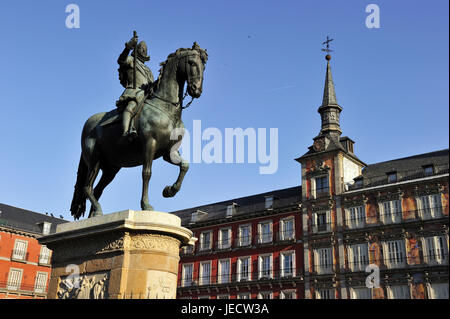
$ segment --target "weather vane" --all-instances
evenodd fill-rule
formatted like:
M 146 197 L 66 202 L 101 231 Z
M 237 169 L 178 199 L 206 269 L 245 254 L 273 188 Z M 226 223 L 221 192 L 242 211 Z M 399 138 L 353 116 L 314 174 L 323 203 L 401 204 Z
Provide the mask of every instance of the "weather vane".
M 320 49 L 325 52 L 327 52 L 326 59 L 329 60 L 331 59 L 331 55 L 330 57 L 329 53 L 334 51 L 329 48 L 330 46 L 330 42 L 334 40 L 335 39 L 332 39 L 327 36 L 327 40 L 321 44 L 326 45 L 326 48 L 324 48 Z

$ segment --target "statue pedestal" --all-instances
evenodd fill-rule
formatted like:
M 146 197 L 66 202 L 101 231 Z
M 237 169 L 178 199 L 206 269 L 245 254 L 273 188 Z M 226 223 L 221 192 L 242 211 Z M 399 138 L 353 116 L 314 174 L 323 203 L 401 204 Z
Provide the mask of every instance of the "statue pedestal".
M 39 242 L 53 251 L 52 258 L 52 269 L 47 298 L 52 299 L 67 299 L 71 298 L 84 299 L 121 299 L 125 298 L 154 299 L 176 299 L 176 294 L 179 259 L 179 250 L 181 246 L 194 244 L 196 239 L 192 237 L 192 232 L 186 228 L 182 227 L 180 218 L 171 214 L 152 211 L 137 211 L 128 210 L 74 222 L 57 225 L 56 233 L 39 238 Z

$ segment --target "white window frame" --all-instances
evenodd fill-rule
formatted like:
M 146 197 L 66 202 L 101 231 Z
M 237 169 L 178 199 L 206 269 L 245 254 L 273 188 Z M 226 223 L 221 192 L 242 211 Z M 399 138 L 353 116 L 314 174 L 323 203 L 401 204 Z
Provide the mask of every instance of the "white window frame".
M 23 276 L 23 269 L 17 268 L 10 268 L 8 276 L 7 287 L 8 291 L 9 290 L 15 291 L 20 290 L 21 285 Z
M 265 243 L 269 243 L 273 242 L 273 221 L 271 220 L 266 220 L 258 223 L 258 243 L 262 244 Z M 268 230 L 269 228 L 269 233 L 265 234 L 263 234 L 263 226 L 265 225 L 269 225 Z
M 392 285 L 387 287 L 388 297 L 388 299 L 411 299 L 411 295 L 410 286 L 407 284 L 402 284 L 400 285 Z M 395 289 L 402 289 L 400 298 L 396 298 L 396 296 L 394 296 L 394 293 Z M 407 293 L 407 296 L 404 294 Z
M 316 299 L 335 299 L 335 290 L 333 289 L 320 289 L 316 290 Z
M 379 203 L 379 206 L 381 214 L 381 221 L 385 224 L 389 224 L 398 223 L 402 221 L 402 213 L 403 209 L 402 204 L 402 200 L 400 199 L 395 199 L 397 200 L 384 201 Z M 389 210 L 389 214 L 388 215 L 387 209 Z
M 349 229 L 354 229 L 361 228 L 365 227 L 366 222 L 366 218 L 365 205 L 359 205 L 357 206 L 353 206 L 346 209 L 347 217 L 347 222 L 346 224 Z
M 242 256 L 244 257 L 239 257 L 237 260 L 237 272 L 236 277 L 238 282 L 241 281 L 251 281 L 252 279 L 252 261 L 251 256 Z M 248 276 L 245 278 L 242 276 L 243 272 L 242 268 L 243 264 L 243 260 L 246 260 L 248 263 Z
M 332 247 L 328 247 L 324 248 L 319 248 L 314 250 L 314 260 L 315 270 L 317 274 L 329 274 L 333 272 L 333 251 Z
M 217 299 L 230 299 L 230 295 L 228 294 L 219 294 L 221 295 L 217 295 L 216 298 Z
M 326 211 L 322 211 L 314 212 L 313 215 L 313 233 L 323 233 L 330 232 L 331 230 L 331 212 L 332 211 L 328 210 Z M 318 227 L 322 224 L 319 225 L 319 215 L 322 215 L 325 214 L 325 228 L 321 227 Z
M 232 267 L 230 258 L 225 258 L 227 259 L 222 259 L 218 260 L 218 266 L 217 283 L 221 283 L 219 284 L 226 283 L 230 283 L 231 281 L 231 267 Z M 221 273 L 223 272 L 223 264 L 226 263 L 228 264 L 228 273 L 225 274 Z
M 239 247 L 243 247 L 250 246 L 252 243 L 252 225 L 250 224 L 246 224 L 242 225 L 239 225 L 238 232 L 238 243 Z M 248 236 L 243 237 L 243 230 L 244 228 L 248 228 Z
M 297 293 L 295 289 L 288 289 L 286 290 L 282 290 L 280 293 L 280 299 L 297 299 Z M 293 294 L 293 298 L 286 298 L 287 293 L 288 294 Z
M 260 291 L 258 294 L 258 298 L 256 299 L 273 299 L 273 292 L 271 291 Z M 267 295 L 267 297 L 264 296 Z
M 224 228 L 220 228 L 218 232 L 219 237 L 218 240 L 218 249 L 227 249 L 231 247 L 232 235 L 232 231 L 231 227 L 226 227 Z M 228 235 L 227 234 L 228 238 L 227 243 L 224 243 L 223 235 L 223 231 L 226 231 Z
M 444 283 L 433 283 L 427 284 L 427 288 L 429 297 L 429 299 L 449 299 L 449 286 L 448 282 Z
M 372 290 L 371 288 L 363 287 L 352 287 L 351 290 L 351 299 L 369 299 L 373 299 Z M 367 298 L 364 295 L 364 298 L 359 298 L 362 296 L 357 292 L 362 290 L 363 290 L 369 293 L 368 294 Z
M 17 260 L 24 261 L 26 258 L 27 251 L 28 247 L 28 241 L 19 239 L 16 239 L 14 245 L 12 256 L 12 259 Z M 23 247 L 20 246 L 23 245 Z
M 188 287 L 193 285 L 194 281 L 194 263 L 187 263 L 182 265 L 182 287 Z M 188 278 L 186 277 L 187 273 L 187 268 L 190 268 L 190 278 Z M 190 279 L 190 281 L 187 280 Z
M 440 193 L 437 194 L 427 195 L 417 197 L 416 200 L 417 206 L 419 210 L 419 216 L 424 220 L 436 218 L 440 218 L 442 215 L 442 197 Z
M 241 293 L 237 294 L 237 299 L 251 299 L 251 295 L 248 291 L 247 293 Z
M 285 218 L 280 219 L 280 236 L 279 236 L 281 240 L 291 240 L 295 239 L 295 218 L 294 216 L 290 216 Z M 286 231 L 286 224 L 288 223 L 291 222 L 292 224 L 292 229 L 288 231 L 287 229 Z
M 274 204 L 274 198 L 275 200 L 274 196 L 265 196 L 265 207 L 266 211 L 268 209 L 272 209 Z
M 39 264 L 45 265 L 49 265 L 50 263 L 51 255 L 51 251 L 47 246 L 43 245 L 42 244 L 39 256 Z
M 434 236 L 426 237 L 422 238 L 422 243 L 424 260 L 426 264 L 433 265 L 443 265 L 448 264 L 448 250 L 447 241 L 445 236 L 441 235 L 442 236 Z
M 369 254 L 368 243 L 359 243 L 361 244 L 356 244 L 348 246 L 348 253 L 350 269 L 354 272 L 365 272 L 366 267 L 369 263 Z
M 317 176 L 311 179 L 311 184 L 312 194 L 311 194 L 313 198 L 317 198 L 319 197 L 319 193 L 317 191 L 317 180 L 319 179 L 326 178 L 327 182 L 327 187 L 325 188 L 321 188 L 320 195 L 327 194 L 329 195 L 330 193 L 330 178 L 328 174 L 324 175 Z
M 203 261 L 199 263 L 200 270 L 199 268 L 199 285 L 209 285 L 211 284 L 212 266 L 212 261 Z M 209 265 L 209 276 L 207 276 L 204 274 L 204 270 L 203 266 L 205 265 Z
M 281 277 L 295 277 L 296 275 L 296 259 L 295 250 L 291 250 L 289 251 L 284 251 L 280 253 L 280 271 Z M 291 256 L 291 263 L 290 272 L 287 272 L 284 266 L 285 266 L 285 260 L 286 256 Z
M 387 267 L 392 269 L 397 268 L 404 268 L 406 265 L 406 246 L 404 240 L 393 240 L 389 241 L 383 242 L 383 248 L 385 263 Z M 391 250 L 395 247 L 395 251 Z
M 262 254 L 258 256 L 258 279 L 264 278 L 268 278 L 273 279 L 273 254 L 271 253 L 269 254 Z M 265 269 L 263 269 L 263 260 L 266 260 L 264 259 L 268 257 L 269 257 L 269 273 L 267 276 L 265 273 Z
M 35 293 L 45 293 L 47 285 L 48 275 L 48 273 L 46 272 L 39 272 L 39 270 L 36 274 L 34 290 Z
M 200 237 L 200 245 L 199 250 L 201 251 L 210 250 L 212 249 L 213 241 L 213 231 L 211 230 L 207 230 L 209 231 L 205 231 L 201 232 Z M 209 245 L 205 245 L 205 241 L 204 238 L 205 234 L 209 234 L 210 238 L 209 243 Z
M 42 232 L 45 236 L 46 235 L 50 234 L 51 228 L 51 226 L 52 224 L 48 222 L 43 222 L 43 225 Z

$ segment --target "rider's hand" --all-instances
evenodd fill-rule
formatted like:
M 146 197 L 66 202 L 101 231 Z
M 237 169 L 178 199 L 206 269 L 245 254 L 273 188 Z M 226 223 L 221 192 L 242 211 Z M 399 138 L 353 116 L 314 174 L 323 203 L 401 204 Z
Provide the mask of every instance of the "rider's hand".
M 132 37 L 134 38 L 130 38 L 132 39 L 126 43 L 126 47 L 131 50 L 131 49 L 135 49 L 133 48 L 137 45 L 138 39 L 137 37 Z

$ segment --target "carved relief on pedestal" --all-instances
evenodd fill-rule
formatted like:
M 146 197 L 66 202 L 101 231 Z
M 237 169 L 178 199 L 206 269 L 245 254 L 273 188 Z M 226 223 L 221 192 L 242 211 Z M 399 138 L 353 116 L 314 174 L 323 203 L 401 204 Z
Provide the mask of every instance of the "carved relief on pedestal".
M 172 237 L 163 235 L 155 234 L 135 234 L 130 236 L 130 242 L 129 249 L 144 250 L 158 250 L 178 255 L 181 241 Z
M 57 296 L 58 299 L 107 299 L 108 297 L 107 289 L 109 281 L 109 273 L 105 272 L 104 273 L 88 274 L 83 275 L 79 276 L 67 276 L 63 278 L 60 278 L 60 282 L 58 287 Z
M 177 277 L 175 274 L 163 271 L 153 270 L 148 270 L 147 277 L 147 299 L 176 299 L 176 293 Z

